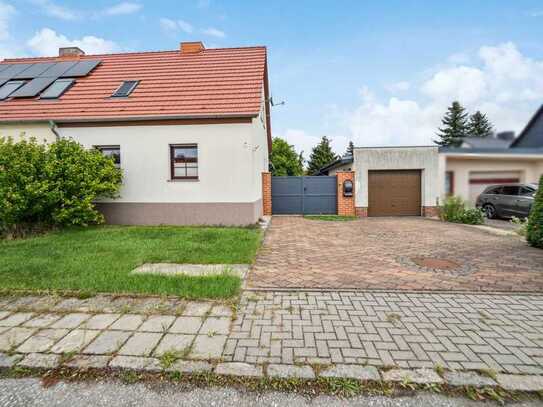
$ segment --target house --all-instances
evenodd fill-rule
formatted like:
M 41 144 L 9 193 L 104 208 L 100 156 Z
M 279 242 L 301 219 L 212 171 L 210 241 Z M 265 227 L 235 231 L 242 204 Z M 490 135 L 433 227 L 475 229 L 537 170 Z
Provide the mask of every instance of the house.
M 96 148 L 113 157 L 123 171 L 123 185 L 118 199 L 97 203 L 109 224 L 205 224 L 244 225 L 256 223 L 262 214 L 262 173 L 268 170 L 268 157 L 271 146 L 271 131 L 266 47 L 206 49 L 201 42 L 183 42 L 177 50 L 168 51 L 86 55 L 78 48 L 61 48 L 57 57 L 6 59 L 0 63 L 0 136 L 31 137 L 50 142 L 58 138 L 72 138 L 88 148 Z
M 438 206 L 447 195 L 457 195 L 473 205 L 477 197 L 487 186 L 499 183 L 537 182 L 543 174 L 543 108 L 542 106 L 517 138 L 510 132 L 500 133 L 492 137 L 466 139 L 459 148 L 417 147 L 389 147 L 355 148 L 353 154 L 342 157 L 321 169 L 319 175 L 336 175 L 346 171 L 353 171 L 355 175 L 355 201 L 356 213 L 361 216 L 416 215 L 434 215 Z
M 539 178 L 543 175 L 543 105 L 532 118 L 524 129 L 515 140 L 513 132 L 499 133 L 493 137 L 468 139 L 458 148 L 440 148 L 440 166 L 445 170 L 442 175 L 444 188 L 443 195 L 458 195 L 473 205 L 478 195 L 488 186 L 493 184 L 538 182 Z

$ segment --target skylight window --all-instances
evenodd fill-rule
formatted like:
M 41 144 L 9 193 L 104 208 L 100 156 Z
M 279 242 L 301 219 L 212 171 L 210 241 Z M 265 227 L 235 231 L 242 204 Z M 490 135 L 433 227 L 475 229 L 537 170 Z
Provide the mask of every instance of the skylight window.
M 65 79 L 58 79 L 48 87 L 45 91 L 41 93 L 40 97 L 43 99 L 54 99 L 59 98 L 63 94 L 74 84 L 75 80 L 67 78 Z
M 0 100 L 3 100 L 9 97 L 10 93 L 11 94 L 19 88 L 26 82 L 23 81 L 9 81 L 3 85 L 0 89 Z
M 140 82 L 136 80 L 129 80 L 127 81 L 123 81 L 123 82 L 119 87 L 113 94 L 112 97 L 128 97 L 133 91 L 138 84 Z

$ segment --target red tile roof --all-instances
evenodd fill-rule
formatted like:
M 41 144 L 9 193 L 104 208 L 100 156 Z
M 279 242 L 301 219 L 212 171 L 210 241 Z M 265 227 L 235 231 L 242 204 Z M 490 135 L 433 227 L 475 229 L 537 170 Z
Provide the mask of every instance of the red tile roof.
M 102 63 L 87 76 L 76 80 L 76 84 L 57 100 L 41 100 L 37 98 L 0 100 L 0 122 L 35 120 L 76 121 L 160 118 L 209 117 L 237 117 L 258 115 L 262 101 L 262 92 L 266 80 L 266 47 L 248 47 L 243 48 L 207 49 L 198 53 L 182 53 L 178 50 L 174 51 L 148 52 L 80 56 L 81 60 L 90 59 L 100 59 Z M 139 84 L 128 98 L 111 98 L 112 94 L 124 80 L 140 80 Z M 6 59 L 1 63 L 19 63 L 61 61 L 66 58 L 34 58 Z

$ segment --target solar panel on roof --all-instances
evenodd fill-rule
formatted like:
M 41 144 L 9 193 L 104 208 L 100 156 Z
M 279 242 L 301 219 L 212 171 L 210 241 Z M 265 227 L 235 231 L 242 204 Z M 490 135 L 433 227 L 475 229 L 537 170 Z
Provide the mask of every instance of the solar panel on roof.
M 45 91 L 41 93 L 40 98 L 45 99 L 51 99 L 58 98 L 65 92 L 74 84 L 75 80 L 73 79 L 57 79 L 54 83 L 49 86 Z
M 6 69 L 12 65 L 10 64 L 0 64 L 0 72 L 4 71 Z
M 137 85 L 139 81 L 134 80 L 130 80 L 128 81 L 124 81 L 118 89 L 113 93 L 112 97 L 126 97 L 130 95 Z
M 9 67 L 1 72 L 0 73 L 0 78 L 6 78 L 11 79 L 16 75 L 21 72 L 30 67 L 32 64 L 25 63 L 23 64 L 14 64 Z
M 78 63 L 77 61 L 62 61 L 64 62 L 59 62 L 54 64 L 51 66 L 45 71 L 38 76 L 40 77 L 59 77 L 66 76 L 65 73 L 67 71 Z
M 0 88 L 0 100 L 3 100 L 7 98 L 10 94 L 16 90 L 24 84 L 24 81 L 10 81 L 6 83 L 1 87 Z
M 33 97 L 35 96 L 47 87 L 57 79 L 56 77 L 47 77 L 43 78 L 35 78 L 28 82 L 23 86 L 9 96 L 13 97 Z
M 62 74 L 63 77 L 76 77 L 85 76 L 93 70 L 102 61 L 98 60 L 86 60 L 77 62 L 74 66 Z
M 21 72 L 13 76 L 14 79 L 32 79 L 38 77 L 41 73 L 45 71 L 49 68 L 55 64 L 53 63 L 36 63 L 34 64 L 33 64 L 28 68 Z

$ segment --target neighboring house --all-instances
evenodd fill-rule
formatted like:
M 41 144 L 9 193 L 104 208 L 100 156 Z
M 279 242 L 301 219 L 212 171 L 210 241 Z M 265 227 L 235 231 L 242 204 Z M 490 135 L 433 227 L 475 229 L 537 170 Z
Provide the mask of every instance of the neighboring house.
M 511 132 L 501 133 L 494 137 L 466 139 L 459 148 L 413 147 L 396 147 L 354 148 L 354 156 L 345 156 L 322 168 L 319 175 L 334 175 L 342 171 L 355 171 L 355 205 L 360 216 L 405 215 L 426 215 L 435 213 L 434 209 L 449 195 L 458 195 L 473 205 L 478 195 L 489 185 L 505 183 L 520 183 L 537 182 L 543 174 L 543 106 L 530 121 L 516 140 Z
M 444 170 L 443 179 L 444 195 L 455 195 L 467 200 L 470 204 L 474 204 L 478 195 L 489 185 L 509 183 L 524 183 L 537 182 L 543 174 L 543 106 L 536 113 L 525 128 L 516 139 L 511 132 L 500 133 L 495 137 L 466 139 L 460 148 L 440 148 L 440 165 Z
M 114 158 L 123 171 L 124 179 L 119 199 L 97 204 L 110 224 L 209 224 L 244 225 L 257 222 L 262 214 L 262 173 L 268 171 L 268 157 L 271 146 L 271 134 L 266 51 L 265 47 L 205 49 L 201 42 L 181 43 L 179 50 L 156 52 L 142 52 L 101 55 L 86 55 L 77 48 L 61 48 L 58 57 L 7 59 L 0 64 L 0 136 L 33 136 L 40 140 L 53 141 L 57 137 L 72 138 L 88 148 L 97 148 Z

